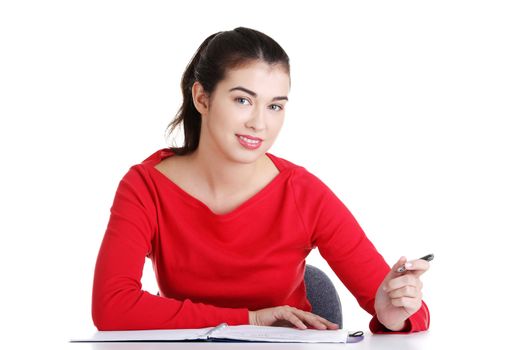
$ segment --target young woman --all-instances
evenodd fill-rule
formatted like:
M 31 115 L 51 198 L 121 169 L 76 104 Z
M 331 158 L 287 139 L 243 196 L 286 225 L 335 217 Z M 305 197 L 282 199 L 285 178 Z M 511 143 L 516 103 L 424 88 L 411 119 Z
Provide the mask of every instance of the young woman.
M 268 152 L 283 125 L 290 84 L 289 58 L 279 44 L 259 31 L 240 27 L 211 35 L 201 45 L 187 67 L 182 79 L 183 104 L 170 126 L 170 131 L 183 124 L 185 137 L 183 146 L 158 150 L 142 162 L 131 167 L 119 184 L 96 264 L 93 289 L 92 312 L 94 323 L 99 330 L 118 330 L 210 327 L 225 322 L 231 325 L 287 325 L 299 328 L 337 329 L 338 325 L 312 313 L 304 285 L 305 257 L 316 247 L 361 306 L 373 316 L 369 326 L 372 332 L 412 332 L 426 330 L 429 324 L 429 310 L 422 300 L 420 276 L 430 265 L 421 259 L 409 262 L 403 257 L 390 269 L 364 233 L 348 209 L 322 181 L 302 167 Z M 141 290 L 141 277 L 146 256 L 152 260 L 160 292 L 157 296 Z M 395 272 L 403 264 L 409 269 L 404 273 Z

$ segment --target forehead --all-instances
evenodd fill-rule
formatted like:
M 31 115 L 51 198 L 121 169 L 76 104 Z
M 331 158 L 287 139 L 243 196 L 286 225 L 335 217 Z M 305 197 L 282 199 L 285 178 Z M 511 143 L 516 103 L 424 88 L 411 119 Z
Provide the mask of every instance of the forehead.
M 289 91 L 290 83 L 289 75 L 281 64 L 271 65 L 265 62 L 256 61 L 247 65 L 227 70 L 224 78 L 218 85 L 218 87 L 227 91 L 234 86 L 242 86 L 264 96 L 265 95 L 272 97 L 278 95 L 287 95 Z

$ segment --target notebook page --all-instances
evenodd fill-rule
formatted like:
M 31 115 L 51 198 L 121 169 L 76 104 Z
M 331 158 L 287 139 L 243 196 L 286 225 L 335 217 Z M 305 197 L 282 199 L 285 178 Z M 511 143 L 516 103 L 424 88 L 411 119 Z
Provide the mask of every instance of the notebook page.
M 132 331 L 97 331 L 91 338 L 83 339 L 73 339 L 72 342 L 100 342 L 123 341 L 165 341 L 186 340 L 205 339 L 206 332 L 208 332 L 215 327 L 207 327 L 209 328 L 189 329 L 144 330 Z
M 345 343 L 348 335 L 348 330 L 341 329 L 337 330 L 320 330 L 310 329 L 302 330 L 289 327 L 260 326 L 248 325 L 241 325 L 239 326 L 231 326 L 215 331 L 211 334 L 211 338 L 218 338 L 257 341 L 286 342 L 304 342 L 308 343 L 331 342 L 336 342 Z

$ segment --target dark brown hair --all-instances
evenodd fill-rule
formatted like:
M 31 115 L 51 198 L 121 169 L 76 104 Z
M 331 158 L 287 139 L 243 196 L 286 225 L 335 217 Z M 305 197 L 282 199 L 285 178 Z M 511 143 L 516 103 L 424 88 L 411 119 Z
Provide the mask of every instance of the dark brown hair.
M 181 123 L 184 130 L 184 144 L 180 147 L 170 147 L 176 154 L 181 155 L 191 153 L 198 147 L 201 127 L 201 116 L 193 104 L 192 93 L 192 86 L 196 80 L 202 85 L 205 92 L 210 96 L 219 82 L 225 77 L 227 70 L 236 68 L 255 60 L 259 60 L 272 65 L 281 64 L 289 76 L 290 72 L 289 57 L 278 43 L 265 34 L 253 29 L 242 27 L 229 31 L 221 31 L 211 35 L 203 41 L 187 66 L 181 80 L 181 88 L 183 96 L 183 102 L 174 119 L 167 127 L 168 137 Z

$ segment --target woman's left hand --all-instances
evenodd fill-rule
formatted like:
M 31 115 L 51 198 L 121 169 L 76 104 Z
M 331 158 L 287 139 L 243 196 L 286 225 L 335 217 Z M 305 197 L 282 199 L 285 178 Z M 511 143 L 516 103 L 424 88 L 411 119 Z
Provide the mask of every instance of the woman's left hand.
M 375 301 L 375 308 L 378 319 L 384 326 L 393 331 L 397 331 L 402 330 L 405 326 L 405 321 L 413 314 L 419 310 L 422 304 L 422 294 L 421 290 L 423 285 L 419 277 L 429 269 L 429 264 L 426 260 L 419 259 L 408 262 L 405 257 L 401 257 L 389 272 L 377 290 Z M 401 273 L 396 270 L 405 264 L 406 271 Z

